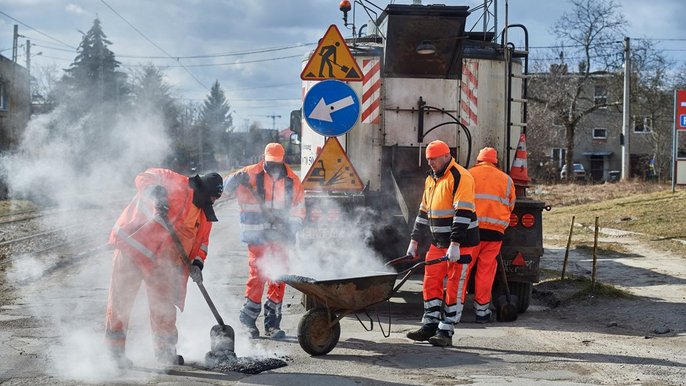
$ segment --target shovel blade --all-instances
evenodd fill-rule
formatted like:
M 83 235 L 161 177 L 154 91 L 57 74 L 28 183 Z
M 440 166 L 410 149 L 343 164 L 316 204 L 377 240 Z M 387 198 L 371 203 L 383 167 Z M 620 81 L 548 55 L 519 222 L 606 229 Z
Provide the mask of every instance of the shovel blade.
M 506 295 L 503 295 L 498 298 L 497 317 L 498 322 L 512 322 L 516 320 L 518 316 L 519 312 L 517 304 L 517 298 L 514 294 L 510 296 L 510 300 L 508 303 Z
M 228 325 L 214 325 L 210 331 L 211 345 L 211 351 L 215 353 L 225 352 L 229 352 L 233 353 L 235 346 L 235 335 L 234 331 L 232 327 Z

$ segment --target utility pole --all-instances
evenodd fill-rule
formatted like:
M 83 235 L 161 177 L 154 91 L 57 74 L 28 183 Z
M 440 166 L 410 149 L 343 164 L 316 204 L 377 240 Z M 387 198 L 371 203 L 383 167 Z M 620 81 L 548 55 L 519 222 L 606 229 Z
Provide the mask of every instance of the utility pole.
M 14 25 L 13 36 L 12 59 L 13 63 L 17 64 L 17 60 L 18 40 L 19 35 L 18 32 L 18 25 L 16 24 Z
M 281 118 L 281 115 L 275 115 L 271 114 L 273 115 L 266 115 L 266 117 L 271 118 L 273 122 L 273 130 L 276 130 L 275 125 L 275 119 L 277 118 Z
M 623 113 L 623 121 L 621 141 L 622 154 L 621 161 L 622 170 L 621 177 L 621 181 L 626 181 L 629 177 L 630 167 L 629 144 L 630 128 L 629 130 L 630 120 L 630 82 L 631 70 L 630 47 L 630 37 L 624 37 L 624 68 Z
M 31 90 L 31 67 L 30 60 L 31 56 L 30 51 L 31 44 L 30 40 L 26 40 L 26 61 L 27 75 L 28 81 L 29 95 L 29 99 L 30 101 L 32 97 Z

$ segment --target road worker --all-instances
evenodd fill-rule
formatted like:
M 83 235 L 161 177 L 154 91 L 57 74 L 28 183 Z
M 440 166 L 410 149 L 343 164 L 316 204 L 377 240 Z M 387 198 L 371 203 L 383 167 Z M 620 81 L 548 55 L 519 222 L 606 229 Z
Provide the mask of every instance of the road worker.
M 497 150 L 491 147 L 485 147 L 479 152 L 476 165 L 469 169 L 474 178 L 476 211 L 479 224 L 480 244 L 474 248 L 472 261 L 469 267 L 470 272 L 476 264 L 474 279 L 474 307 L 477 323 L 488 323 L 491 319 L 490 305 L 492 289 L 497 267 L 497 256 L 500 252 L 505 230 L 508 226 L 511 213 L 514 208 L 516 196 L 514 184 L 510 176 L 498 169 Z
M 436 346 L 451 346 L 454 325 L 460 321 L 463 307 L 463 294 L 466 289 L 468 264 L 471 260 L 471 249 L 479 243 L 478 225 L 474 205 L 474 182 L 470 173 L 452 158 L 449 147 L 445 142 L 439 140 L 429 143 L 426 149 L 426 157 L 432 173 L 425 179 L 425 188 L 408 247 L 407 254 L 417 258 L 419 244 L 430 236 L 431 244 L 425 258 L 426 262 L 447 256 L 449 260 L 436 264 L 426 265 L 423 286 L 424 312 L 422 319 L 422 325 L 418 330 L 407 333 L 407 337 L 416 341 L 427 341 Z
M 152 168 L 138 175 L 135 180 L 137 194 L 118 219 L 109 237 L 109 244 L 115 247 L 111 280 L 106 316 L 106 328 L 105 341 L 117 365 L 121 367 L 130 367 L 132 363 L 125 355 L 126 334 L 131 309 L 142 281 L 145 285 L 148 299 L 151 325 L 156 359 L 162 364 L 168 365 L 183 364 L 183 357 L 175 352 L 178 335 L 176 324 L 176 306 L 183 312 L 188 277 L 197 282 L 202 282 L 202 270 L 207 253 L 211 223 L 217 221 L 213 208 L 213 202 L 221 196 L 223 188 L 222 177 L 216 173 L 187 177 L 166 169 Z M 185 252 L 181 252 L 166 225 L 171 225 L 179 238 Z
M 273 339 L 283 339 L 286 335 L 280 326 L 282 315 L 282 304 L 286 283 L 273 281 L 267 274 L 267 268 L 285 271 L 288 263 L 288 252 L 295 244 L 296 232 L 301 229 L 305 216 L 304 190 L 299 178 L 284 161 L 285 150 L 279 143 L 268 143 L 264 149 L 264 160 L 256 164 L 248 166 L 229 176 L 225 181 L 225 190 L 231 199 L 234 193 L 240 207 L 241 240 L 247 244 L 249 257 L 249 276 L 247 280 L 245 292 L 245 301 L 238 318 L 253 339 L 259 337 L 259 331 L 256 325 L 256 319 L 260 315 L 265 284 L 267 285 L 267 294 L 264 306 L 264 325 L 265 335 Z

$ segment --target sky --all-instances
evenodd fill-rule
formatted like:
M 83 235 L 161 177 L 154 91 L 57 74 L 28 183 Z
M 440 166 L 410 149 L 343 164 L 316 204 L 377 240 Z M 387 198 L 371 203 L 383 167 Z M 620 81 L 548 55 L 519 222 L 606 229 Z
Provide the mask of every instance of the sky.
M 109 47 L 115 54 L 125 72 L 132 72 L 144 65 L 153 64 L 163 69 L 166 79 L 172 86 L 176 97 L 200 103 L 205 99 L 213 82 L 219 81 L 233 110 L 234 124 L 239 130 L 255 120 L 261 127 L 282 129 L 289 126 L 289 112 L 301 107 L 300 73 L 303 59 L 325 33 L 329 25 L 336 24 L 345 38 L 352 36 L 351 26 L 344 26 L 338 0 L 137 0 L 0 0 L 0 54 L 11 58 L 13 25 L 19 24 L 18 62 L 26 64 L 26 39 L 31 41 L 31 68 L 33 75 L 53 65 L 58 69 L 67 68 L 74 58 L 83 33 L 88 30 L 96 17 L 100 19 L 104 32 L 112 43 Z M 629 23 L 629 37 L 648 39 L 678 66 L 686 65 L 686 24 L 681 19 L 686 13 L 686 3 L 682 0 L 616 0 Z M 551 54 L 557 42 L 550 28 L 571 5 L 567 0 L 510 0 L 497 2 L 499 29 L 505 24 L 505 9 L 508 22 L 523 24 L 528 28 L 532 59 Z M 360 6 L 356 4 L 354 22 L 357 30 L 370 19 Z M 443 0 L 436 3 L 474 7 L 481 5 L 481 0 Z M 481 30 L 480 10 L 467 18 L 467 30 L 476 24 L 475 30 Z M 514 31 L 509 39 L 519 46 L 523 44 L 522 34 Z M 384 8 L 389 1 L 373 0 L 378 7 Z M 395 0 L 395 4 L 410 4 L 413 0 Z M 353 11 L 348 15 L 348 22 L 353 23 Z M 423 4 L 435 3 L 423 0 Z

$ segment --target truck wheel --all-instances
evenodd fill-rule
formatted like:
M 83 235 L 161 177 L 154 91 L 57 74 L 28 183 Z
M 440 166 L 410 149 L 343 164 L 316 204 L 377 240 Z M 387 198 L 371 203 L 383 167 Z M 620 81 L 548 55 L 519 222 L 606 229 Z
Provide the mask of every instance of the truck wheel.
M 528 309 L 531 296 L 532 292 L 532 283 L 528 282 L 509 282 L 509 287 L 512 295 L 517 296 L 518 302 L 518 309 L 520 313 L 524 313 Z
M 340 337 L 340 325 L 338 320 L 333 326 L 329 327 L 330 320 L 328 310 L 321 308 L 315 308 L 308 311 L 301 319 L 298 326 L 298 341 L 303 350 L 309 354 L 315 356 L 325 355 L 331 351 L 336 345 Z

